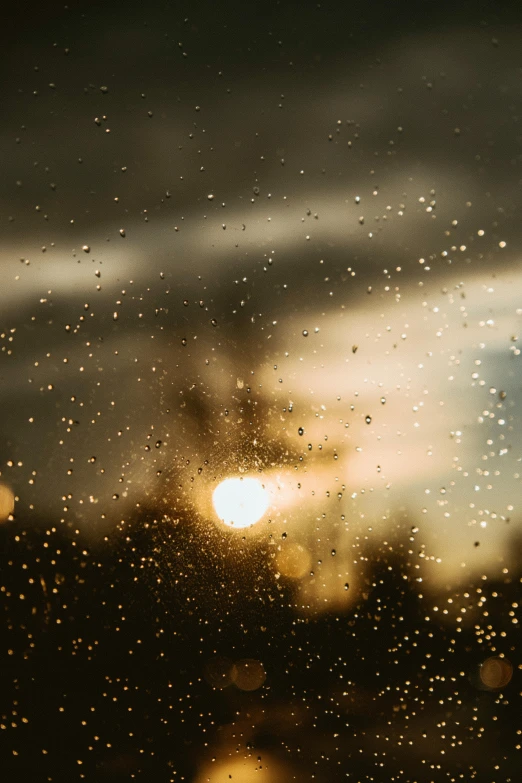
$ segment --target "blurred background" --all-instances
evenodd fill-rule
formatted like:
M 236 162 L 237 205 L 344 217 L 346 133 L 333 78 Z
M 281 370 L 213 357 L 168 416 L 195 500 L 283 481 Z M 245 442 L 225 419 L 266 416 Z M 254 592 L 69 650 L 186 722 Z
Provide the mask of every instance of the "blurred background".
M 59 3 L 25 4 L 6 12 L 1 60 L 3 175 L 0 185 L 1 332 L 0 551 L 1 640 L 0 743 L 5 780 L 295 781 L 515 781 L 521 748 L 519 611 L 522 544 L 520 518 L 522 269 L 520 265 L 521 113 L 520 11 L 503 4 L 225 3 Z

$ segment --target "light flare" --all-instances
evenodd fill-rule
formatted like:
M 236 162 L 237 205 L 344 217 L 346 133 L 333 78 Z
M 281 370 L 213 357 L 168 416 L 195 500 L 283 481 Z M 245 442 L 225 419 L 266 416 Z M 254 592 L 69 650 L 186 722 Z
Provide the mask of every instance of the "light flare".
M 228 478 L 221 482 L 214 490 L 212 499 L 215 511 L 219 519 L 228 526 L 236 528 L 244 528 L 252 526 L 264 516 L 269 507 L 270 501 L 268 492 L 260 481 L 254 478 L 243 477 L 241 478 Z

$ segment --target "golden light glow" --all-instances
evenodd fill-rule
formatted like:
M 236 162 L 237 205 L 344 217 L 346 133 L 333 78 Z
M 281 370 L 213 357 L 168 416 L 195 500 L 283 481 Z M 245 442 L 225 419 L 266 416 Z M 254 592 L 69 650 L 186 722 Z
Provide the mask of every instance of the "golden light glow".
M 275 783 L 297 779 L 294 770 L 283 764 L 276 758 L 263 751 L 262 761 L 257 760 L 257 755 L 250 754 L 242 758 L 233 758 L 232 755 L 236 753 L 234 743 L 231 739 L 229 744 L 217 751 L 222 758 L 209 760 L 202 766 L 196 779 L 196 783 Z
M 0 484 L 0 521 L 5 521 L 12 513 L 14 509 L 14 495 L 12 491 L 9 487 L 4 484 Z
M 216 487 L 213 493 L 213 505 L 218 518 L 227 525 L 237 528 L 249 527 L 259 521 L 269 508 L 269 497 L 268 493 L 260 481 L 254 478 L 243 477 L 245 478 L 230 478 L 223 481 Z

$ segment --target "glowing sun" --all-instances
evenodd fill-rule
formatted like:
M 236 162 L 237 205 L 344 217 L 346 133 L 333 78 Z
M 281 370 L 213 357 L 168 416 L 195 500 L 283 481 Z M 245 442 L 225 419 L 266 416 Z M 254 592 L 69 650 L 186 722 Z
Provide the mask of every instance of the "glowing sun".
M 215 511 L 220 520 L 229 526 L 237 528 L 249 527 L 259 521 L 265 514 L 269 506 L 269 494 L 258 479 L 244 477 L 246 478 L 229 478 L 222 481 L 214 490 L 212 499 Z

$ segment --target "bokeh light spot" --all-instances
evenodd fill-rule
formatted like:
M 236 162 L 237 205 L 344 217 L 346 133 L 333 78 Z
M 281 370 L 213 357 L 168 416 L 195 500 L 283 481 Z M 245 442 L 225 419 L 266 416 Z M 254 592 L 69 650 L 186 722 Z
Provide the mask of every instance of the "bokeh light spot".
M 253 659 L 244 659 L 236 662 L 232 669 L 232 680 L 239 689 L 245 691 L 254 691 L 261 687 L 265 681 L 266 675 L 263 665 L 260 661 Z
M 292 579 L 300 579 L 310 572 L 312 560 L 309 551 L 299 544 L 290 544 L 285 546 L 276 554 L 276 567 L 284 577 Z
M 6 520 L 12 513 L 14 509 L 14 495 L 12 491 L 8 486 L 4 484 L 0 484 L 0 522 Z
M 230 659 L 223 657 L 216 657 L 209 660 L 204 667 L 204 677 L 208 684 L 217 689 L 223 689 L 232 684 L 232 673 L 233 663 Z
M 494 656 L 489 658 L 484 661 L 480 668 L 480 678 L 482 682 L 487 688 L 498 689 L 505 687 L 511 680 L 513 672 L 513 668 L 510 662 L 506 659 Z

